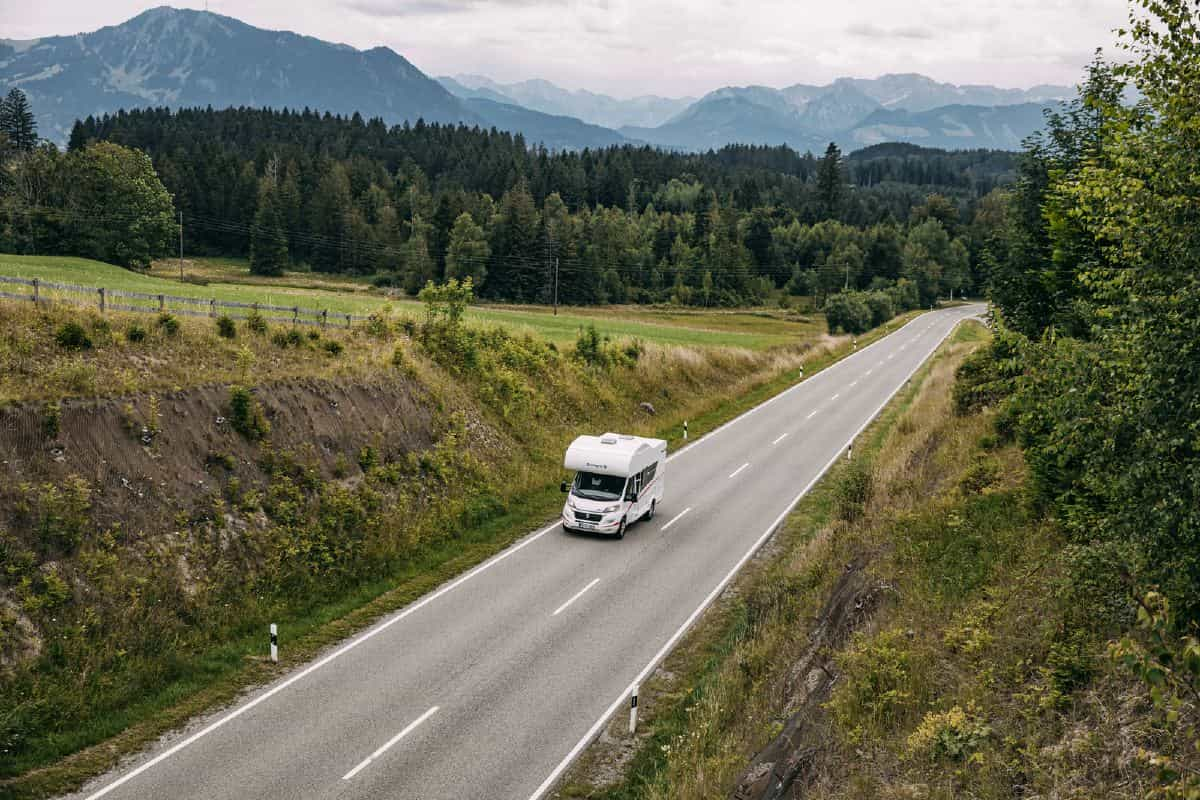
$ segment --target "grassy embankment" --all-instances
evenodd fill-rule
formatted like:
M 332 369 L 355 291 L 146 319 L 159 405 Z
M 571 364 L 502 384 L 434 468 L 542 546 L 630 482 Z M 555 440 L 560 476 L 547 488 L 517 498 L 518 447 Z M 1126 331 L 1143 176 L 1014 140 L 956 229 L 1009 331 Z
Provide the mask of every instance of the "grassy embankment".
M 1137 760 L 1139 745 L 1182 751 L 1181 742 L 1163 742 L 1143 687 L 1105 656 L 1105 640 L 1089 623 L 1091 614 L 1068 570 L 1070 552 L 1054 526 L 1030 506 L 1021 451 L 993 433 L 994 408 L 956 416 L 951 396 L 958 364 L 988 336 L 980 326 L 963 327 L 863 438 L 854 463 L 843 463 L 797 508 L 779 535 L 769 564 L 761 560 L 643 690 L 644 725 L 634 741 L 616 726 L 586 755 L 559 795 L 614 800 L 776 797 L 870 798 L 1145 797 L 1153 784 L 1153 771 Z M 782 795 L 764 792 L 781 778 L 791 783 Z
M 252 276 L 242 264 L 222 260 L 195 262 L 184 274 L 201 275 L 208 285 L 180 281 L 171 262 L 161 262 L 147 275 L 100 262 L 80 258 L 0 255 L 0 276 L 30 278 L 126 291 L 284 306 L 297 305 L 327 309 L 332 313 L 367 315 L 389 307 L 394 314 L 421 315 L 424 309 L 419 302 L 405 298 L 390 299 L 377 290 L 350 279 L 308 273 L 291 273 L 275 279 Z M 527 332 L 558 344 L 574 342 L 580 328 L 594 323 L 612 337 L 630 337 L 663 344 L 733 347 L 760 350 L 810 338 L 825 325 L 819 314 L 803 315 L 764 310 L 716 311 L 628 306 L 601 309 L 565 308 L 556 316 L 546 307 L 477 305 L 467 312 L 468 322 L 502 325 L 518 334 Z
M 30 472 L 7 487 L 0 532 L 0 629 L 6 664 L 0 682 L 0 796 L 35 797 L 61 792 L 200 711 L 231 700 L 243 687 L 266 680 L 500 549 L 555 512 L 561 448 L 577 431 L 611 427 L 677 438 L 683 418 L 696 436 L 796 380 L 801 360 L 810 374 L 846 352 L 850 342 L 821 335 L 768 351 L 612 341 L 590 363 L 533 336 L 471 325 L 453 336 L 425 335 L 422 326 L 396 318 L 346 331 L 289 337 L 285 325 L 258 334 L 239 323 L 232 339 L 219 337 L 212 321 L 180 318 L 177 330 L 151 316 L 99 313 L 59 307 L 41 311 L 8 302 L 0 315 L 0 358 L 4 400 L 39 416 L 44 440 L 26 454 Z M 294 379 L 360 383 L 419 394 L 432 415 L 433 446 L 420 451 L 375 449 L 368 431 L 350 452 L 275 451 L 270 436 L 237 444 L 244 455 L 190 453 L 211 484 L 211 493 L 170 519 L 136 529 L 100 527 L 94 517 L 102 499 L 89 475 L 39 472 L 39 461 L 57 442 L 50 421 L 71 412 L 75 398 L 123 396 L 130 458 L 189 457 L 138 443 L 138 429 L 191 424 L 159 411 L 201 384 L 252 384 L 259 399 L 279 406 L 276 430 L 293 423 L 281 388 Z M 262 626 L 277 620 L 287 646 L 279 668 L 262 661 Z M 73 349 L 55 341 L 68 321 L 80 324 L 89 344 Z M 498 481 L 489 464 L 517 464 Z M 653 418 L 637 409 L 643 399 L 656 404 Z

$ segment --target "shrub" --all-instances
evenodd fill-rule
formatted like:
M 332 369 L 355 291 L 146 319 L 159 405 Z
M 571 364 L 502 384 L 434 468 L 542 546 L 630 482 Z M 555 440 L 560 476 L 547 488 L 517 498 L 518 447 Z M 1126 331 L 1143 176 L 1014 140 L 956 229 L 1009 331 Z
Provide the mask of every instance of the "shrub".
M 404 375 L 409 378 L 416 376 L 416 369 L 405 349 L 402 345 L 398 345 L 395 349 L 392 356 L 392 364 L 396 368 Z
M 872 473 L 861 459 L 850 463 L 840 477 L 835 492 L 837 513 L 839 518 L 848 522 L 858 519 L 864 512 L 866 503 L 870 496 L 872 481 Z
M 300 347 L 304 345 L 305 341 L 304 335 L 297 328 L 290 328 L 285 331 L 281 330 L 276 332 L 270 337 L 273 344 L 282 349 L 290 347 Z
M 839 728 L 849 741 L 860 744 L 870 735 L 892 730 L 897 726 L 905 712 L 915 706 L 914 678 L 918 674 L 906 635 L 898 629 L 890 629 L 871 637 L 857 633 L 850 647 L 837 658 L 842 679 L 836 684 L 827 706 Z
M 314 342 L 318 341 L 321 337 L 320 332 L 316 330 L 309 330 L 306 334 L 306 338 L 310 341 Z
M 358 464 L 364 473 L 369 472 L 371 469 L 379 464 L 379 458 L 377 450 L 373 447 L 368 446 L 361 448 L 358 458 Z
M 157 319 L 157 326 L 168 336 L 173 336 L 178 333 L 180 325 L 178 319 L 173 315 L 167 312 L 161 312 Z
M 607 366 L 609 361 L 605 346 L 605 342 L 593 324 L 589 324 L 587 328 L 581 330 L 576 342 L 574 354 L 576 359 L 590 366 L 601 367 Z
M 991 728 L 959 706 L 955 706 L 944 712 L 928 712 L 907 740 L 907 748 L 910 755 L 927 757 L 935 760 L 942 759 L 962 761 L 975 752 L 991 734 Z
M 265 318 L 255 309 L 247 317 L 245 323 L 247 329 L 258 335 L 262 335 L 267 333 L 269 327 Z
M 232 339 L 236 338 L 236 326 L 233 320 L 228 315 L 223 315 L 216 320 L 217 333 L 221 338 Z
M 333 340 L 326 340 L 322 342 L 321 346 L 330 356 L 338 356 L 343 352 L 344 348 L 340 341 Z
M 854 292 L 843 292 L 829 296 L 826 301 L 824 308 L 829 330 L 833 334 L 840 330 L 852 334 L 862 333 L 870 329 L 872 316 L 870 309 L 860 293 Z
M 265 437 L 270 432 L 270 426 L 263 413 L 260 405 L 249 389 L 239 386 L 233 386 L 230 390 L 230 423 L 234 430 L 238 432 L 250 441 L 256 441 Z
M 877 327 L 891 320 L 895 315 L 895 307 L 891 296 L 881 291 L 865 293 L 865 301 L 870 312 L 872 326 Z
M 137 323 L 133 323 L 128 328 L 125 335 L 127 340 L 132 343 L 141 343 L 146 339 L 147 335 L 146 329 Z
M 92 348 L 92 342 L 83 327 L 75 322 L 67 322 L 59 327 L 55 335 L 55 341 L 60 347 L 70 350 L 83 350 Z
M 47 439 L 53 440 L 59 435 L 61 427 L 61 405 L 57 402 L 47 402 L 44 408 L 43 431 Z

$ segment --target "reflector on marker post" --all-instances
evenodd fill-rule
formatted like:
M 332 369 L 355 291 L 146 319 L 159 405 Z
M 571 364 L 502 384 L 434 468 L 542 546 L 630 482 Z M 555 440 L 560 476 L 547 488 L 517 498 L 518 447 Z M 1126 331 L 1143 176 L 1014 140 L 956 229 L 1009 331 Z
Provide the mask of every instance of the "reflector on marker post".
M 277 626 L 275 623 L 271 623 L 269 628 L 270 634 L 270 660 L 274 663 L 278 661 L 277 636 Z
M 637 721 L 637 711 L 639 686 L 634 684 L 631 695 L 630 716 L 629 731 L 631 735 L 635 733 Z

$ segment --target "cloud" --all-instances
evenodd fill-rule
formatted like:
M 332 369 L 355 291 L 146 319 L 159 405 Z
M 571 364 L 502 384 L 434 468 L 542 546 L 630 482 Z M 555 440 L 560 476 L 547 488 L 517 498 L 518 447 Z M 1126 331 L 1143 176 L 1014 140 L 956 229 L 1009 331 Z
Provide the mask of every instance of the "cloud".
M 890 28 L 885 28 L 869 23 L 856 23 L 846 27 L 846 32 L 853 36 L 865 38 L 882 39 L 897 39 L 930 40 L 936 38 L 936 34 L 932 29 L 919 26 L 905 26 Z
M 565 1 L 548 3 L 543 0 L 342 0 L 340 6 L 367 16 L 383 19 L 390 19 L 419 16 L 453 15 L 484 11 L 490 8 L 504 9 L 523 8 L 531 8 L 543 5 L 565 6 Z

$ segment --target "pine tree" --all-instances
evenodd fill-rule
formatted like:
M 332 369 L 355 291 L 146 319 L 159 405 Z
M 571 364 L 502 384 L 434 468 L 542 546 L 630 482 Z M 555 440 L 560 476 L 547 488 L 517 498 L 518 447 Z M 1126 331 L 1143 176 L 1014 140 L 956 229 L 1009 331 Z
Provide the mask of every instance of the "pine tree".
M 476 224 L 469 213 L 464 212 L 455 220 L 450 236 L 446 254 L 445 277 L 449 279 L 470 277 L 477 288 L 483 286 L 487 271 L 486 267 L 491 251 L 483 229 Z
M 38 139 L 35 119 L 25 94 L 18 88 L 13 88 L 0 103 L 0 130 L 7 138 L 9 146 L 18 151 L 27 152 L 31 151 L 36 147 Z
M 835 143 L 831 142 L 828 146 L 824 155 L 818 167 L 817 176 L 817 191 L 823 217 L 827 219 L 837 218 L 841 207 L 844 191 L 844 179 L 841 160 L 841 152 Z
M 277 185 L 268 178 L 263 178 L 260 188 L 258 208 L 256 212 L 251 235 L 250 260 L 250 269 L 252 273 L 267 276 L 277 276 L 282 274 L 288 263 L 288 253 L 287 238 L 283 225 L 283 216 L 280 206 Z

